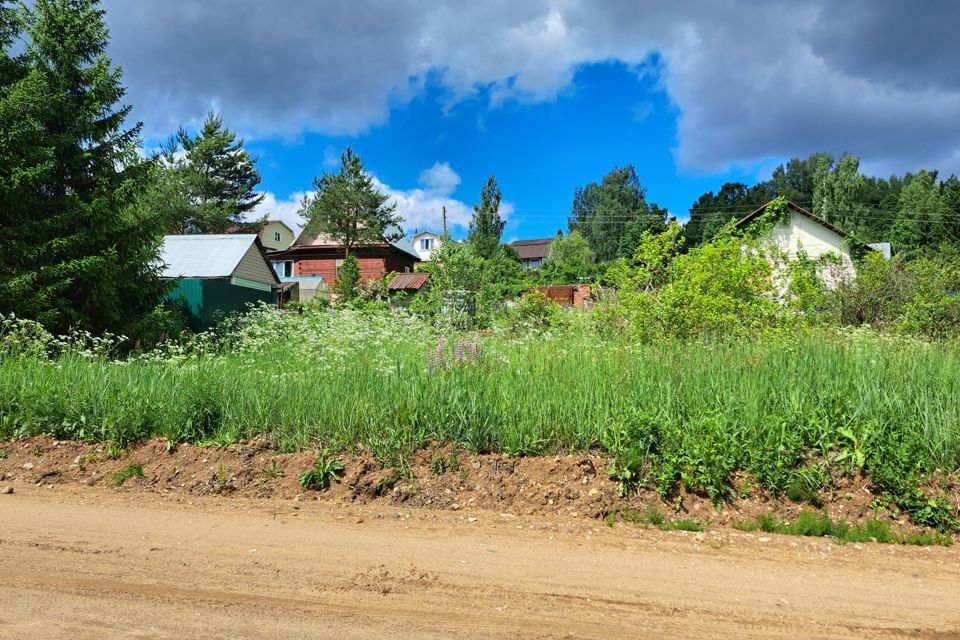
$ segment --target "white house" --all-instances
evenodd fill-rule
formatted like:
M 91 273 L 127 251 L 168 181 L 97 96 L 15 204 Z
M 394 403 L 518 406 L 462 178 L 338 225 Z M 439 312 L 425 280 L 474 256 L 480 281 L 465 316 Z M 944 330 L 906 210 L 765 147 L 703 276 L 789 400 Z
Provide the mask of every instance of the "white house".
M 779 248 L 786 259 L 795 260 L 802 251 L 808 257 L 815 260 L 828 255 L 835 257 L 838 261 L 837 267 L 822 272 L 829 285 L 833 279 L 840 275 L 854 276 L 855 272 L 849 244 L 849 235 L 829 222 L 793 203 L 787 201 L 789 216 L 785 221 L 779 222 L 759 239 L 763 244 Z M 770 203 L 763 206 L 734 223 L 737 228 L 744 228 L 766 211 Z
M 413 235 L 411 239 L 411 243 L 416 253 L 420 256 L 420 260 L 425 262 L 430 260 L 432 255 L 440 246 L 441 238 L 438 234 L 428 231 L 422 231 Z

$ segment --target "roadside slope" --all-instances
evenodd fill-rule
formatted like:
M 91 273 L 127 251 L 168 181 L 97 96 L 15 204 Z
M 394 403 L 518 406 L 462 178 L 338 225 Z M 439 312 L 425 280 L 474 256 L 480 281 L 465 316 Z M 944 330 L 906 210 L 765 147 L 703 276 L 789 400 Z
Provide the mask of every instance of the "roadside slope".
M 491 638 L 687 638 L 691 637 L 960 638 L 960 554 L 953 548 L 910 548 L 875 544 L 836 546 L 828 541 L 722 532 L 702 534 L 666 533 L 622 525 L 609 529 L 598 522 L 489 512 L 457 513 L 404 509 L 398 513 L 362 506 L 239 498 L 150 496 L 79 487 L 40 488 L 17 483 L 15 494 L 0 496 L 0 638 L 370 638 Z

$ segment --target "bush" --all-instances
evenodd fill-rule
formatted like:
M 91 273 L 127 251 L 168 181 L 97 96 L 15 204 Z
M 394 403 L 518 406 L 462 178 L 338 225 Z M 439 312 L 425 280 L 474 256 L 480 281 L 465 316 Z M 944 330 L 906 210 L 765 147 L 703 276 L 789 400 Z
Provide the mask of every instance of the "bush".
M 333 293 L 337 295 L 340 302 L 348 302 L 354 299 L 358 296 L 361 277 L 359 262 L 354 254 L 347 256 L 337 271 L 336 282 L 334 286 Z

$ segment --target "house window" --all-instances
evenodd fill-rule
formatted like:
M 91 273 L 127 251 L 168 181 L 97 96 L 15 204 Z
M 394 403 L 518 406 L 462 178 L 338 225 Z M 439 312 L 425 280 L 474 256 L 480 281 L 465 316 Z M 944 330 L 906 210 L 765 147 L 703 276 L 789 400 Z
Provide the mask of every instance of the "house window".
M 434 249 L 435 243 L 435 239 L 431 238 L 424 238 L 420 240 L 420 250 L 426 251 L 430 251 Z
M 271 261 L 275 272 L 279 278 L 289 278 L 293 276 L 293 260 L 286 260 L 284 261 Z
M 335 263 L 335 275 L 338 275 L 340 269 L 344 262 L 344 259 L 337 259 Z
M 275 232 L 274 234 L 274 238 L 276 242 L 280 242 L 281 240 L 281 236 L 280 232 Z

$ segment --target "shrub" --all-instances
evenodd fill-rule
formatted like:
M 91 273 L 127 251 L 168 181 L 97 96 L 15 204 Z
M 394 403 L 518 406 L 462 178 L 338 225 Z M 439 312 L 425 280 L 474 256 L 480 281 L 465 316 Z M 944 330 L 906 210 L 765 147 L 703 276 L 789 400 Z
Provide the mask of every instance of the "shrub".
M 361 276 L 359 262 L 355 254 L 349 254 L 344 260 L 337 270 L 336 281 L 332 292 L 337 295 L 340 302 L 349 302 L 356 298 L 359 294 L 359 287 L 361 280 Z
M 340 477 L 344 471 L 344 466 L 341 462 L 330 456 L 328 451 L 324 450 L 313 468 L 304 473 L 299 476 L 299 481 L 304 488 L 314 490 L 323 490 L 328 488 L 333 480 L 339 483 Z

